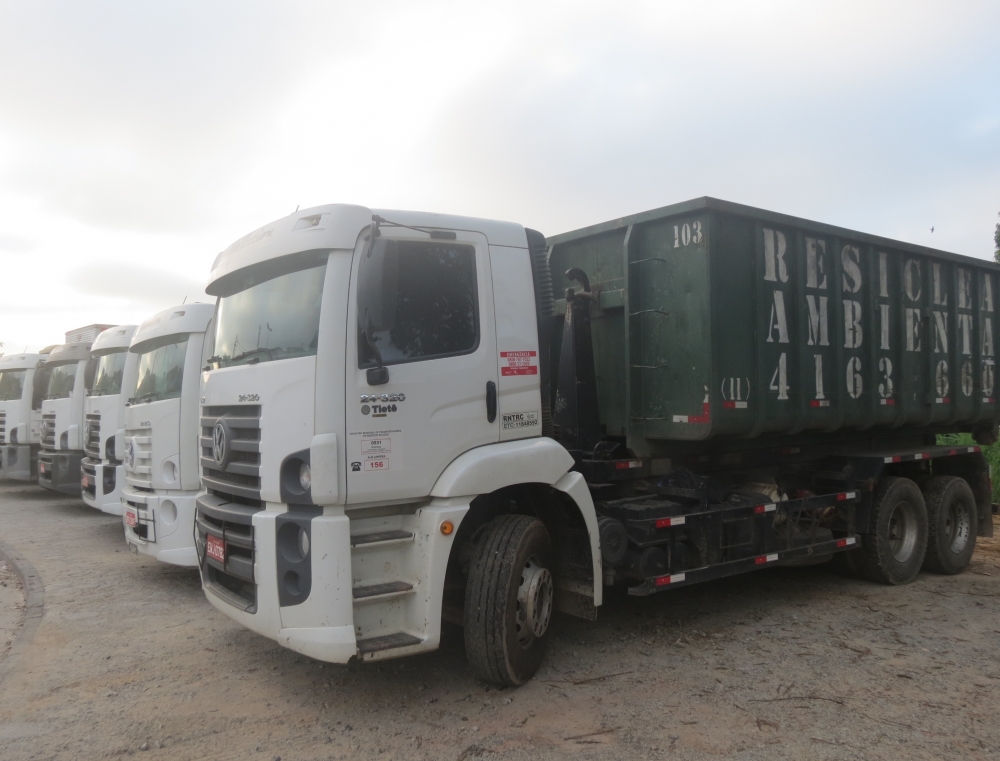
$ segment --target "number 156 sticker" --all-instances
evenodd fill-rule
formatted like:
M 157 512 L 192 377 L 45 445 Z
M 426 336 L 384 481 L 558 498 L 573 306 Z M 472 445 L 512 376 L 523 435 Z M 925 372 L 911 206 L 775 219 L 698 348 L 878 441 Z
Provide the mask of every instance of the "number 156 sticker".
M 389 458 L 384 455 L 370 455 L 364 462 L 364 471 L 387 471 L 389 468 Z

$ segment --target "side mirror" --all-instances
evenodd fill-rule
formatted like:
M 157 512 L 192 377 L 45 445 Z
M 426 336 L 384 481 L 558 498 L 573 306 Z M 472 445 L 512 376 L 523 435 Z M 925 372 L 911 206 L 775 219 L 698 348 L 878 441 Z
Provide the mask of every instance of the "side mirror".
M 374 332 L 383 332 L 394 328 L 396 317 L 396 305 L 398 290 L 398 242 L 390 239 L 376 238 L 363 256 L 359 273 L 359 310 L 358 317 L 361 328 Z

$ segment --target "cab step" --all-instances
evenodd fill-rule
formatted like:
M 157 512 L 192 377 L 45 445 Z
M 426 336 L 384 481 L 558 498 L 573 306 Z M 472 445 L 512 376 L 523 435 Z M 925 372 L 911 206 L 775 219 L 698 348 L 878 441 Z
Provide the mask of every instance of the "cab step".
M 380 598 L 408 593 L 413 590 L 413 585 L 409 583 L 401 581 L 395 581 L 355 587 L 352 591 L 355 600 L 362 600 L 376 598 Z
M 389 530 L 385 531 L 375 532 L 364 534 L 360 534 L 351 536 L 351 546 L 356 547 L 366 545 L 384 544 L 408 541 L 412 540 L 415 535 L 411 532 L 400 530 Z
M 423 640 L 419 638 L 404 632 L 400 632 L 393 634 L 378 636 L 360 640 L 357 643 L 358 652 L 363 655 L 379 652 L 387 650 L 411 646 L 420 644 Z

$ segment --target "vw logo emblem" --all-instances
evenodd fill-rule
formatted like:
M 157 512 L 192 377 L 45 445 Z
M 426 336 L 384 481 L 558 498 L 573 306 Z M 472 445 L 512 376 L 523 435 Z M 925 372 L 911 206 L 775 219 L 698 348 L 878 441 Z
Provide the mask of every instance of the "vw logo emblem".
M 133 439 L 128 439 L 125 449 L 125 464 L 128 469 L 133 469 L 135 462 L 135 445 Z
M 221 421 L 216 424 L 213 434 L 213 455 L 215 460 L 219 465 L 223 465 L 227 454 L 227 440 L 225 427 Z

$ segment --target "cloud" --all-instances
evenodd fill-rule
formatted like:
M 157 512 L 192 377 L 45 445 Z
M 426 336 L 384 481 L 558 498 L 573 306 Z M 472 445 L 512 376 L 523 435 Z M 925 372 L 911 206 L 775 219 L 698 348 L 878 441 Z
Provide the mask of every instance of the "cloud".
M 205 294 L 203 284 L 178 274 L 130 263 L 106 261 L 90 264 L 71 273 L 68 280 L 74 289 L 85 295 L 121 300 L 133 304 L 148 305 L 150 313 L 182 302 L 186 297 L 188 301 L 210 301 L 211 297 Z
M 35 245 L 32 241 L 20 237 L 0 234 L 0 253 L 25 253 L 34 249 Z

